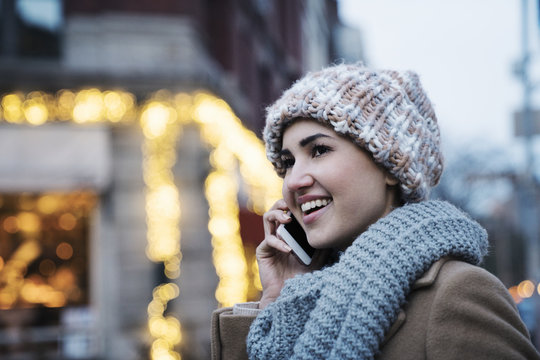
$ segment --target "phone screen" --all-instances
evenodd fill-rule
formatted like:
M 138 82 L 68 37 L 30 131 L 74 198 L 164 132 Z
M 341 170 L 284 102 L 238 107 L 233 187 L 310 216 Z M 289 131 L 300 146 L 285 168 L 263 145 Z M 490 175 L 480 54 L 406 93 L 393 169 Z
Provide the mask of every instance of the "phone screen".
M 297 242 L 306 253 L 311 257 L 313 256 L 315 249 L 309 245 L 305 232 L 294 216 L 291 213 L 290 215 L 292 219 L 291 222 L 284 224 L 285 229 L 286 229 Z

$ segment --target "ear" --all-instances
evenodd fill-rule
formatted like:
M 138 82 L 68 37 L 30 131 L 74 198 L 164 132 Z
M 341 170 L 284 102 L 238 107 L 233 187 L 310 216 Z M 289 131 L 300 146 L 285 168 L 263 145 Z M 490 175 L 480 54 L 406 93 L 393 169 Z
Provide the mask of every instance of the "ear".
M 393 176 L 389 174 L 388 173 L 385 177 L 386 184 L 389 186 L 394 186 L 398 184 L 399 182 L 399 180 Z

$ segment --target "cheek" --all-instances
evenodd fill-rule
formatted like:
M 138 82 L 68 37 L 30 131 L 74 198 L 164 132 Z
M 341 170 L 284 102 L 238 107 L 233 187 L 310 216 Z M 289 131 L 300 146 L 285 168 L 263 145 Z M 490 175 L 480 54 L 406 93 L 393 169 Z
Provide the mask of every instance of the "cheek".
M 356 204 L 358 206 L 372 204 L 384 201 L 387 189 L 385 176 L 381 171 L 345 171 L 343 172 L 336 173 L 335 191 L 340 194 L 340 197 L 350 203 Z

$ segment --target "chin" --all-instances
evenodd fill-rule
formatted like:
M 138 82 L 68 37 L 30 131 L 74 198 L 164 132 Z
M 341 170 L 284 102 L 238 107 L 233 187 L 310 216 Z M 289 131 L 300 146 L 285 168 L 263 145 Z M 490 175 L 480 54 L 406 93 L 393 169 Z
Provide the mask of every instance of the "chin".
M 329 239 L 323 235 L 319 234 L 314 238 L 308 237 L 310 246 L 316 249 L 343 249 L 349 246 L 353 241 L 344 241 L 337 239 Z
M 326 241 L 321 240 L 318 236 L 314 238 L 308 235 L 308 242 L 310 246 L 316 249 L 324 249 L 330 247 L 327 243 Z

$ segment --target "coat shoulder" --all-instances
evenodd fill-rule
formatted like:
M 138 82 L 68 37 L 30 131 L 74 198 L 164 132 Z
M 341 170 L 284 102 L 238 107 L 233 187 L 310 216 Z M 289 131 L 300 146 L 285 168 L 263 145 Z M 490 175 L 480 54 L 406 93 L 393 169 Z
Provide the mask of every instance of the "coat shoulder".
M 440 288 L 456 286 L 465 290 L 471 286 L 474 288 L 480 284 L 484 284 L 484 286 L 478 289 L 487 291 L 494 290 L 502 291 L 505 295 L 508 294 L 506 298 L 512 305 L 513 303 L 512 299 L 507 292 L 505 287 L 498 278 L 483 268 L 478 266 L 473 265 L 463 261 L 449 259 L 441 266 L 438 272 L 436 281 Z
M 250 326 L 256 316 L 254 315 L 237 315 L 233 313 L 233 307 L 228 307 L 215 310 L 212 315 L 211 356 L 212 360 L 247 360 L 246 341 Z
M 435 281 L 432 286 L 433 297 L 429 316 L 427 320 L 426 345 L 427 358 L 448 359 L 459 358 L 463 353 L 474 355 L 474 359 L 489 359 L 493 358 L 506 359 L 540 359 L 538 353 L 531 343 L 528 332 L 520 317 L 512 298 L 505 287 L 499 279 L 484 269 L 461 261 L 448 260 L 440 269 Z
M 484 359 L 540 359 L 538 353 L 530 341 L 528 332 L 520 318 L 512 298 L 499 279 L 484 269 L 459 260 L 443 259 L 434 264 L 414 285 L 403 311 L 405 315 L 399 328 L 382 348 L 378 359 L 461 359 L 467 353 L 467 358 Z

